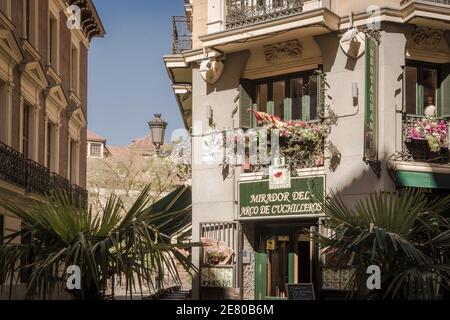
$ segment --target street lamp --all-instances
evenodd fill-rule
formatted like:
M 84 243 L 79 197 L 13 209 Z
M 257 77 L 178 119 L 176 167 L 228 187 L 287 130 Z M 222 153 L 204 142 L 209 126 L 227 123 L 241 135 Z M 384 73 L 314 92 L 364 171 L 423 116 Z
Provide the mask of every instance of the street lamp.
M 161 154 L 161 148 L 164 144 L 164 141 L 165 131 L 167 127 L 168 123 L 161 119 L 161 114 L 154 114 L 155 118 L 148 123 L 150 129 L 152 141 L 156 148 L 157 154 Z

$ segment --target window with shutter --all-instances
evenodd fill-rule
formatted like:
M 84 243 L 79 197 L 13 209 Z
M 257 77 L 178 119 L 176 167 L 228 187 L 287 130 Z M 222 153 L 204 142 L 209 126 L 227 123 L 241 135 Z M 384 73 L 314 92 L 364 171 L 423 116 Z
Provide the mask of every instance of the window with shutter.
M 262 79 L 254 80 L 255 103 L 254 108 L 259 111 L 274 115 L 285 121 L 296 120 L 309 121 L 318 119 L 320 103 L 319 98 L 320 87 L 317 75 L 313 74 L 313 70 L 304 72 Z
M 405 109 L 407 114 L 423 116 L 434 112 L 434 116 L 441 116 L 443 109 L 442 103 L 444 98 L 442 94 L 442 87 L 444 80 L 438 76 L 442 71 L 442 65 L 439 65 L 422 62 L 408 61 L 405 70 Z M 435 112 L 440 110 L 442 112 Z

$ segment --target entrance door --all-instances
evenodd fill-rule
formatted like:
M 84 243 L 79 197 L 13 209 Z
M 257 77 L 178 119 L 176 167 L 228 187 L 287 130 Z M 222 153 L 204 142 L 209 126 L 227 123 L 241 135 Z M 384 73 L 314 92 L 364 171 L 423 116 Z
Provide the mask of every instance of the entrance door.
M 260 235 L 259 251 L 255 256 L 255 296 L 257 300 L 270 299 L 287 299 L 286 284 L 305 283 L 312 283 L 312 247 L 308 231 L 294 230 L 288 228 L 275 232 L 266 232 Z

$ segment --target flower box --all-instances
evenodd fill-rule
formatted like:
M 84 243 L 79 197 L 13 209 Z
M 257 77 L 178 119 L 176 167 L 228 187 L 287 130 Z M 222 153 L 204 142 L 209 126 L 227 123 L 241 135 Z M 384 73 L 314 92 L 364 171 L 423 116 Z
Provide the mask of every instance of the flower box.
M 448 162 L 448 132 L 447 122 L 443 120 L 431 117 L 426 117 L 422 118 L 418 118 L 414 119 L 410 122 L 405 143 L 411 155 L 415 161 L 426 162 L 444 163 Z
M 420 162 L 441 163 L 448 163 L 448 150 L 443 148 L 439 152 L 431 151 L 428 141 L 425 139 L 410 139 L 405 142 L 409 152 L 414 161 Z

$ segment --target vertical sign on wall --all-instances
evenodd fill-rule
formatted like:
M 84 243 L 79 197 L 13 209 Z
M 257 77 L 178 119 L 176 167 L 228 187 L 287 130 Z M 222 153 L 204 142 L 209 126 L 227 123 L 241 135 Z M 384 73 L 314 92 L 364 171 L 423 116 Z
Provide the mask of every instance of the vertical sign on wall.
M 370 36 L 366 34 L 366 68 L 365 91 L 365 115 L 364 138 L 364 160 L 369 163 L 371 162 L 378 161 L 378 91 L 379 59 L 378 44 L 376 40 Z

